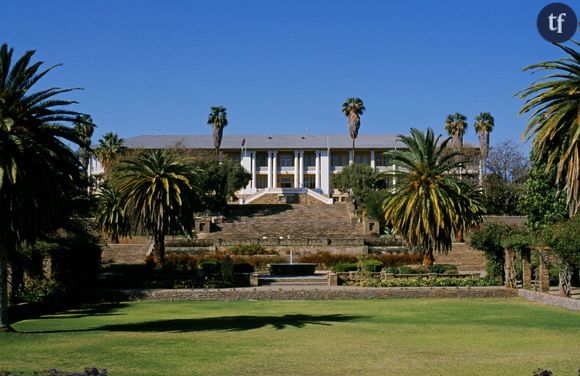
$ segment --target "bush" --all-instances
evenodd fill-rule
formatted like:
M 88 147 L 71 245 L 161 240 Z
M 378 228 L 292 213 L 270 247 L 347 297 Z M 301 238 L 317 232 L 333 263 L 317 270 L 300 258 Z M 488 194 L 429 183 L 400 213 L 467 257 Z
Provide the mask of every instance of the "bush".
M 492 223 L 488 223 L 472 233 L 469 241 L 471 246 L 484 252 L 486 259 L 486 272 L 489 277 L 503 280 L 504 270 L 504 248 L 502 244 L 502 238 L 506 236 L 510 231 L 510 227 L 504 224 Z
M 199 264 L 200 267 L 206 275 L 216 275 L 220 273 L 221 269 L 221 262 L 215 259 L 208 259 L 201 261 Z
M 24 284 L 19 292 L 19 298 L 23 301 L 31 303 L 43 303 L 63 292 L 63 287 L 57 282 L 53 280 L 49 280 L 42 278 L 29 278 Z
M 367 260 L 363 261 L 363 266 L 365 270 L 365 271 L 372 272 L 379 272 L 382 270 L 383 266 L 382 262 L 381 262 L 377 260 Z
M 171 253 L 166 255 L 165 259 L 165 263 L 163 266 L 164 269 L 169 270 L 183 272 L 191 272 L 197 270 L 197 259 L 188 254 L 184 253 Z
M 312 254 L 302 255 L 297 258 L 298 262 L 311 263 L 317 263 L 321 269 L 330 269 L 334 270 L 334 266 L 335 266 L 341 263 L 357 263 L 357 255 L 341 253 L 336 254 L 328 252 L 317 252 Z M 368 254 L 366 259 L 379 261 L 384 266 L 395 266 L 409 264 L 413 264 L 423 261 L 420 255 L 405 253 L 387 253 L 385 254 Z
M 363 287 L 466 287 L 489 286 L 493 286 L 497 285 L 497 281 L 488 279 L 460 278 L 439 277 L 434 279 L 412 277 L 410 278 L 395 278 L 382 281 L 375 278 L 370 278 L 355 282 L 354 284 Z
M 428 271 L 429 273 L 446 274 L 457 274 L 457 266 L 452 264 L 434 264 L 429 266 Z
M 357 271 L 359 266 L 355 263 L 350 262 L 352 263 L 340 263 L 335 265 L 332 270 L 334 272 L 344 272 Z

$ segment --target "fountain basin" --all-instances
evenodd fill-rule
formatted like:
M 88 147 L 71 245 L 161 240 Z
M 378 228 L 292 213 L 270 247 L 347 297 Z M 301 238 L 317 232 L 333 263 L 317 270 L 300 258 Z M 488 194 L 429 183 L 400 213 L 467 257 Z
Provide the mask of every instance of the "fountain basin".
M 314 275 L 316 269 L 317 263 L 273 263 L 268 265 L 270 275 L 283 276 L 305 276 Z

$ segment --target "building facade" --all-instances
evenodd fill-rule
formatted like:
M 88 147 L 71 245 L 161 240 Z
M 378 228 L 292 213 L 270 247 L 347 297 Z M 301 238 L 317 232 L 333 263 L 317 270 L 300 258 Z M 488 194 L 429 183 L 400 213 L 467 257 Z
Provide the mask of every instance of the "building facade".
M 331 176 L 339 172 L 346 166 L 352 163 L 366 164 L 380 172 L 394 171 L 395 167 L 389 160 L 387 153 L 391 150 L 403 147 L 395 135 L 360 135 L 356 140 L 355 154 L 353 158 L 351 137 L 344 135 L 224 135 L 220 151 L 227 158 L 238 161 L 251 175 L 251 181 L 239 194 L 241 204 L 250 203 L 265 195 L 288 195 L 305 194 L 324 203 L 332 204 L 339 193 L 332 188 Z M 213 155 L 214 151 L 212 135 L 160 135 L 156 136 L 139 136 L 126 139 L 127 148 L 158 149 L 174 147 L 196 150 L 199 155 Z M 102 173 L 102 168 L 97 161 L 91 161 L 92 174 Z

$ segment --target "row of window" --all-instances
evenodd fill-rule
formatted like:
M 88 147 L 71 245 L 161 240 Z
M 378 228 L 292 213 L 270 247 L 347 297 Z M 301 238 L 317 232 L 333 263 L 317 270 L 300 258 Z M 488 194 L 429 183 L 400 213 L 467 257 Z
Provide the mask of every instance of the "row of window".
M 345 152 L 338 152 L 334 153 L 331 153 L 331 166 L 334 167 L 346 166 L 349 162 L 349 153 Z M 294 167 L 294 153 L 278 153 L 277 158 L 278 167 Z M 386 153 L 376 152 L 375 155 L 375 166 L 389 166 L 389 161 Z M 268 167 L 268 156 L 266 152 L 258 152 L 256 155 L 256 167 Z M 305 167 L 316 167 L 316 153 L 305 153 L 303 158 Z M 360 164 L 370 164 L 370 153 L 355 154 L 355 163 Z M 239 154 L 233 154 L 228 154 L 228 158 L 239 162 L 240 158 Z
M 278 184 L 276 185 L 280 188 L 294 188 L 294 183 L 293 176 L 280 176 L 278 179 Z M 304 187 L 311 189 L 316 189 L 316 180 L 315 175 L 304 175 Z M 257 175 L 256 178 L 256 189 L 262 189 L 267 188 L 267 175 Z

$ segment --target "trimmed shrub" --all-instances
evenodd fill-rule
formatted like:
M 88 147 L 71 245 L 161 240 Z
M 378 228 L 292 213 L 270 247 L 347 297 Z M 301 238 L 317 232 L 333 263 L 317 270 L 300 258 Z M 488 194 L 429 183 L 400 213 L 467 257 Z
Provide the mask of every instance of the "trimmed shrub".
M 357 271 L 358 269 L 358 265 L 355 263 L 339 263 L 334 266 L 332 270 L 334 272 L 344 272 Z
M 254 266 L 252 264 L 248 263 L 234 263 L 233 267 L 233 271 L 236 273 L 253 273 L 255 270 Z
M 207 275 L 215 275 L 220 273 L 221 269 L 221 262 L 215 259 L 207 259 L 200 262 L 199 265 L 203 272 Z
M 352 282 L 352 284 L 363 287 L 466 287 L 489 286 L 496 286 L 498 281 L 490 279 L 458 278 L 439 277 L 434 279 L 412 277 L 410 278 L 395 278 L 382 281 L 375 278 L 368 278 L 361 281 Z
M 372 260 L 366 260 L 363 262 L 363 266 L 365 270 L 365 271 L 372 272 L 379 272 L 382 270 L 383 266 L 382 262 L 381 262 L 377 260 L 374 260 L 370 259 Z

